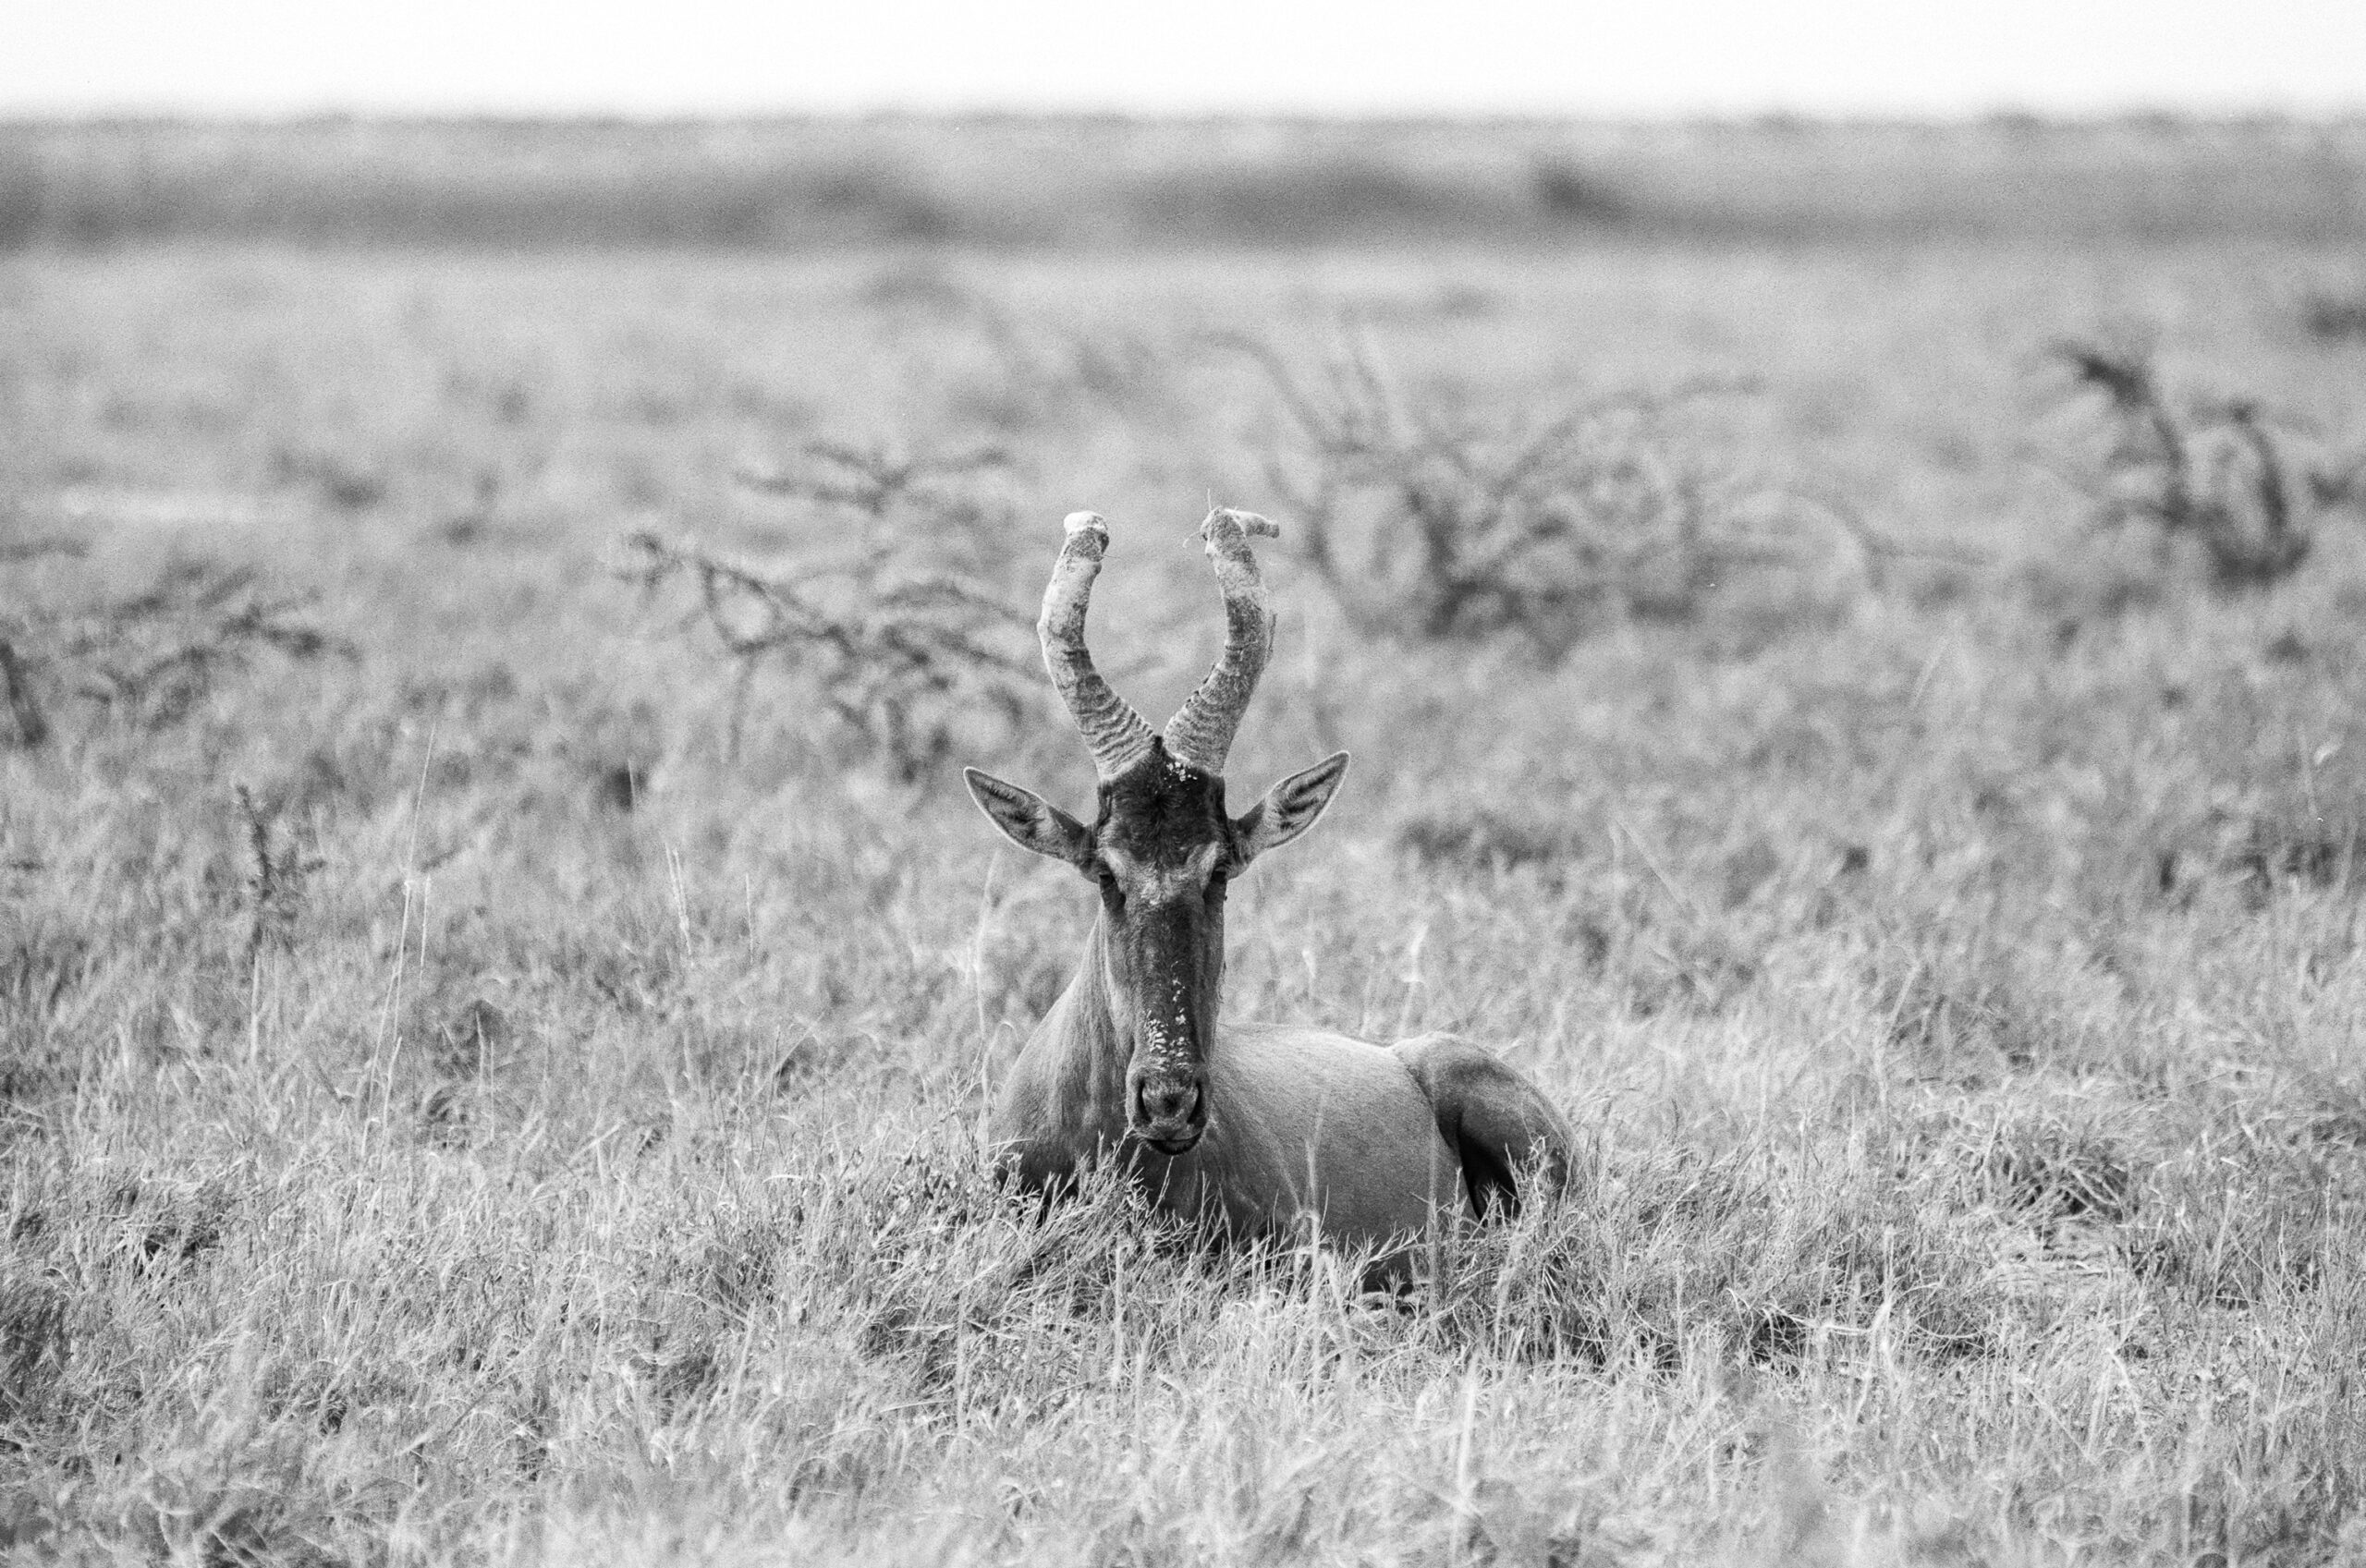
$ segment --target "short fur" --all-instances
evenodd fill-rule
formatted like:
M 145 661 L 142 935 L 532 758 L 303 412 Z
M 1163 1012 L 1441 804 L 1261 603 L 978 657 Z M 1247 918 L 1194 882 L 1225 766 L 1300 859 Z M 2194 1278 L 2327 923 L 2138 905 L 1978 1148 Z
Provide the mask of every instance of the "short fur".
M 1345 753 L 1284 781 L 1238 820 L 1226 816 L 1222 778 L 1175 760 L 1162 745 L 1102 787 L 1092 829 L 1024 790 L 970 771 L 971 793 L 996 825 L 1021 846 L 1071 863 L 1101 885 L 1103 905 L 1074 978 L 1031 1038 L 995 1100 L 989 1131 L 1004 1167 L 1028 1191 L 1059 1192 L 1092 1161 L 1116 1156 L 1161 1209 L 1246 1236 L 1298 1234 L 1311 1224 L 1335 1245 L 1381 1251 L 1385 1273 L 1401 1273 L 1402 1244 L 1457 1212 L 1484 1217 L 1517 1210 L 1518 1180 L 1533 1168 L 1555 1191 L 1567 1180 L 1571 1139 L 1567 1124 L 1528 1080 L 1475 1045 L 1432 1036 L 1389 1048 L 1316 1029 L 1217 1021 L 1222 976 L 1224 883 L 1258 854 L 1296 838 L 1323 812 L 1347 767 Z M 1165 1153 L 1144 1133 L 1183 1130 L 1177 1105 L 1197 1103 L 1205 1122 L 1188 1149 Z

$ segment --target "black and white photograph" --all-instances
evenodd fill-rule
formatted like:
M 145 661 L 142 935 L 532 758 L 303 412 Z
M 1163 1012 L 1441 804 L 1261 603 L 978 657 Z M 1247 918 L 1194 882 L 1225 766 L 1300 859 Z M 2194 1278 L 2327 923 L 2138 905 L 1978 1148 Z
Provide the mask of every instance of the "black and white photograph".
M 2354 0 L 1787 0 L 1086 5 L 9 0 L 0 10 L 0 1561 L 113 1568 L 2366 1568 L 2366 5 Z

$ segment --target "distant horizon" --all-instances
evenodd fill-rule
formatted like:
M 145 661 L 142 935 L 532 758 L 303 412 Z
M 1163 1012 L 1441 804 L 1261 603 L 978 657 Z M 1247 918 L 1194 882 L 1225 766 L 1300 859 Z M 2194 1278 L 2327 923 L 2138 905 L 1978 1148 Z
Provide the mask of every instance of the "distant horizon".
M 148 109 L 21 112 L 0 106 L 0 126 L 18 129 L 136 128 L 291 129 L 315 126 L 587 128 L 652 128 L 736 126 L 1005 123 L 1180 126 L 1220 123 L 1385 128 L 1561 127 L 1625 129 L 1961 130 L 2024 128 L 2067 131 L 2162 128 L 2229 128 L 2284 127 L 2325 130 L 2366 127 L 2366 103 L 2355 106 L 2318 109 L 2134 105 L 2110 109 L 2049 111 L 2015 106 L 1917 113 L 1760 111 L 1604 114 L 1529 111 L 1116 110 L 903 107 L 701 111 L 397 109 L 386 108 L 259 111 Z
M 925 0 L 866 0 L 860 6 L 785 7 L 747 0 L 421 0 L 399 9 L 325 7 L 298 0 L 32 0 L 15 8 L 0 66 L 0 119 L 573 118 L 686 120 L 832 116 L 1117 115 L 1154 118 L 1277 117 L 1338 120 L 1566 119 L 1611 124 L 1724 123 L 1779 115 L 1820 122 L 1956 123 L 2003 115 L 2348 118 L 2366 114 L 2366 7 L 2349 0 L 2257 0 L 2238 12 L 2214 0 L 1994 0 L 1981 8 L 1897 6 L 1893 0 L 1659 0 L 1654 4 L 1468 0 L 1451 10 L 1398 0 L 1201 0 L 1187 11 L 1132 14 L 1094 0 L 1011 0 L 991 8 Z

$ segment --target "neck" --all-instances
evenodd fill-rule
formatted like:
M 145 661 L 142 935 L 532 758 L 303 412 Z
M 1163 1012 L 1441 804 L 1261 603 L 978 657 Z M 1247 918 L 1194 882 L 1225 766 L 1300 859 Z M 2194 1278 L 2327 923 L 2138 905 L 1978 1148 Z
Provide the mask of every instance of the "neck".
M 1123 1138 L 1128 1124 L 1128 1068 L 1135 1051 L 1140 1025 L 1133 1007 L 1123 1003 L 1111 979 L 1111 936 L 1105 913 L 1097 915 L 1083 947 L 1077 971 L 1042 1027 L 1056 1029 L 1066 1043 L 1057 1091 L 1067 1119 L 1113 1144 Z M 1220 925 L 1206 935 L 1208 951 L 1201 956 L 1209 991 L 1201 1015 L 1202 1052 L 1214 1050 L 1216 1010 L 1221 990 L 1222 936 Z
M 1104 917 L 1097 916 L 1086 940 L 1078 969 L 1044 1023 L 1057 1027 L 1066 1044 L 1057 1088 L 1065 1123 L 1080 1126 L 1114 1146 L 1126 1131 L 1126 1073 L 1132 1045 L 1130 1026 L 1121 1023 L 1108 978 L 1108 942 Z

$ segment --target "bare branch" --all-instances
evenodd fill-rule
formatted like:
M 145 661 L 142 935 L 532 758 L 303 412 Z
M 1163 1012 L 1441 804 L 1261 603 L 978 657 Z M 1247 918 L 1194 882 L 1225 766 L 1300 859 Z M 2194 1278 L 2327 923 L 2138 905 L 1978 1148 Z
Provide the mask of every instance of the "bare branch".
M 297 616 L 315 602 L 310 595 L 267 600 L 257 593 L 258 573 L 192 561 L 169 568 L 151 589 L 134 595 L 17 622 L 17 646 L 0 643 L 0 678 L 20 738 L 35 746 L 51 731 L 36 695 L 35 671 L 52 689 L 72 693 L 151 729 L 163 728 L 195 710 L 223 673 L 242 667 L 257 650 L 268 649 L 299 662 L 332 654 L 352 659 L 358 652 L 349 643 Z
M 770 473 L 744 470 L 736 476 L 741 484 L 753 491 L 849 509 L 877 520 L 898 505 L 927 498 L 924 489 L 931 481 L 959 478 L 986 469 L 1009 467 L 1010 456 L 1003 448 L 989 446 L 945 456 L 892 457 L 884 448 L 866 448 L 819 439 L 806 444 L 801 451 L 809 465 L 805 470 Z
M 1346 356 L 1325 367 L 1325 399 L 1316 400 L 1274 350 L 1248 339 L 1219 339 L 1262 370 L 1289 417 L 1284 428 L 1299 448 L 1295 463 L 1269 461 L 1276 492 L 1291 499 L 1301 525 L 1296 554 L 1327 582 L 1347 614 L 1373 634 L 1446 638 L 1519 633 L 1549 649 L 1563 646 L 1606 618 L 1631 613 L 1690 614 L 1714 589 L 1717 567 L 1749 541 L 1723 539 L 1724 517 L 1707 504 L 1665 426 L 1701 402 L 1752 391 L 1750 380 L 1702 376 L 1665 389 L 1614 392 L 1563 409 L 1538 428 L 1526 420 L 1441 416 L 1395 391 L 1364 334 L 1350 333 Z
M 822 706 L 887 752 L 906 777 L 915 776 L 941 760 L 959 712 L 983 709 L 1016 722 L 1037 693 L 1042 676 L 1031 657 L 1034 620 L 978 584 L 938 571 L 890 578 L 888 566 L 873 562 L 835 600 L 792 577 L 766 573 L 690 543 L 675 544 L 645 531 L 625 541 L 637 559 L 628 576 L 652 595 L 677 577 L 694 581 L 696 601 L 689 625 L 702 621 L 725 656 L 736 663 L 726 748 L 738 755 L 757 671 L 768 663 L 787 667 L 811 685 Z
M 2099 493 L 2098 516 L 2105 522 L 2142 521 L 2153 525 L 2164 541 L 2187 535 L 2198 541 L 2219 588 L 2262 587 L 2280 580 L 2299 568 L 2311 553 L 2312 534 L 2298 507 L 2324 505 L 2327 490 L 2323 476 L 2299 469 L 2278 444 L 2257 401 L 2244 398 L 2196 401 L 2182 410 L 2172 406 L 2149 359 L 2139 351 L 2066 343 L 2055 351 L 2070 366 L 2079 385 L 2103 393 L 2114 428 L 2093 487 Z

